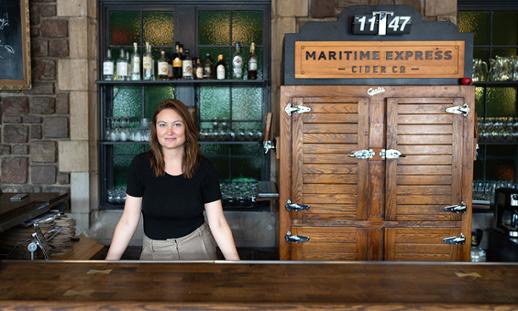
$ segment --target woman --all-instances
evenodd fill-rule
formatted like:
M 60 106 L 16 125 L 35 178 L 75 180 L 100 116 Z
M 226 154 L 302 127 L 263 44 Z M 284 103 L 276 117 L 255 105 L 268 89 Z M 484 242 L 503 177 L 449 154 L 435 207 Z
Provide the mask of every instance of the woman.
M 200 155 L 195 124 L 186 106 L 179 100 L 169 99 L 161 102 L 154 113 L 150 139 L 151 150 L 136 156 L 131 163 L 128 176 L 127 195 L 123 214 L 116 227 L 111 245 L 106 260 L 119 260 L 126 248 L 137 227 L 142 211 L 144 227 L 143 248 L 140 260 L 205 260 L 216 259 L 216 242 L 226 260 L 239 260 L 231 231 L 224 217 L 218 179 L 214 168 L 208 160 Z M 203 211 L 207 213 L 208 227 L 205 222 Z

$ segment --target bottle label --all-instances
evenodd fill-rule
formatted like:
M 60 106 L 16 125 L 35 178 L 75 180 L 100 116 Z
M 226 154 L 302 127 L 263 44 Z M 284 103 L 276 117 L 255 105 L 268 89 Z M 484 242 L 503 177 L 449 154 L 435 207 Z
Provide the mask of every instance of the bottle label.
M 133 60 L 132 69 L 132 73 L 140 73 L 140 59 L 136 58 Z
M 144 70 L 148 70 L 152 68 L 152 58 L 148 56 L 145 56 L 143 59 L 143 66 Z
M 183 77 L 192 77 L 193 75 L 192 65 L 192 61 L 190 60 L 184 60 L 182 64 L 182 71 Z
M 243 63 L 242 58 L 241 56 L 235 56 L 233 59 L 233 77 L 236 78 L 241 78 L 242 76 Z
M 199 79 L 203 79 L 203 67 L 199 66 L 196 69 L 196 78 Z
M 175 67 L 182 67 L 182 60 L 179 58 L 175 58 L 173 61 L 172 66 Z
M 167 76 L 168 74 L 168 63 L 166 62 L 159 62 L 158 65 L 158 71 L 159 75 L 162 75 Z
M 114 71 L 114 66 L 113 62 L 109 61 L 105 61 L 103 64 L 103 75 L 113 75 Z
M 120 76 L 124 77 L 128 75 L 128 66 L 126 62 L 121 62 L 117 63 L 117 75 Z
M 256 71 L 257 69 L 257 62 L 258 61 L 250 59 L 252 60 L 249 60 L 248 65 L 248 70 L 252 71 Z
M 217 78 L 218 80 L 222 80 L 225 79 L 225 67 L 222 65 L 218 65 L 217 68 Z

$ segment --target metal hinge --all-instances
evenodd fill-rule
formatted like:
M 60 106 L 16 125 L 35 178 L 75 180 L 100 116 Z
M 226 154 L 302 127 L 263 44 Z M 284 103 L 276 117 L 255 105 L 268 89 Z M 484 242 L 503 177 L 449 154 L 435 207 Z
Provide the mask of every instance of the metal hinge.
M 443 243 L 448 244 L 464 244 L 466 239 L 464 235 L 464 234 L 461 233 L 460 235 L 443 238 Z
M 290 116 L 293 114 L 291 113 L 300 113 L 298 114 L 309 112 L 312 110 L 310 109 L 312 108 L 301 105 L 296 106 L 298 107 L 293 107 L 291 103 L 288 103 L 284 109 L 286 113 Z
M 285 236 L 285 240 L 290 243 L 302 243 L 306 242 L 310 240 L 310 238 L 306 236 L 293 235 L 292 236 L 291 231 L 288 231 Z
M 263 147 L 265 154 L 268 154 L 269 151 L 273 149 L 276 149 L 275 142 L 271 140 L 265 140 L 267 141 L 263 141 Z
M 470 110 L 469 106 L 466 104 L 465 104 L 461 106 L 454 106 L 446 108 L 445 112 L 446 111 L 448 113 L 457 114 L 461 114 L 465 117 L 469 115 Z
M 458 213 L 462 213 L 466 212 L 467 207 L 465 203 L 464 202 L 460 202 L 460 204 L 455 205 L 447 206 L 443 208 L 443 211 L 447 212 Z
M 295 211 L 297 212 L 310 209 L 310 206 L 305 204 L 303 204 L 295 203 L 288 199 L 285 204 L 285 207 L 287 211 Z

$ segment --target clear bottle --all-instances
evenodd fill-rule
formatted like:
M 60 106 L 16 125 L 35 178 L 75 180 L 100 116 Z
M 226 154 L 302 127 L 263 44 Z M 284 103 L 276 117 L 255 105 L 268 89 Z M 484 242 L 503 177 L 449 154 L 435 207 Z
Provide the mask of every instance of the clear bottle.
M 195 62 L 195 69 L 194 74 L 195 72 L 195 78 L 200 80 L 204 78 L 203 77 L 204 68 L 201 63 L 201 59 L 197 57 L 193 58 L 195 59 L 194 64 Z
M 146 41 L 146 51 L 143 57 L 143 79 L 146 80 L 155 80 L 154 65 L 154 60 L 151 51 L 151 46 L 148 41 L 147 43 Z
M 213 79 L 215 75 L 214 76 L 213 64 L 210 53 L 206 53 L 203 68 L 203 79 Z
M 128 64 L 126 59 L 126 55 L 125 51 L 121 47 L 119 59 L 118 57 L 116 68 L 117 74 L 116 76 L 118 81 L 119 80 L 124 81 L 128 79 Z
M 250 48 L 250 50 L 248 62 L 247 75 L 248 80 L 256 80 L 257 78 L 257 58 L 255 52 L 255 44 L 256 43 L 252 42 Z
M 161 80 L 167 80 L 168 78 L 168 68 L 169 66 L 167 60 L 165 56 L 165 52 L 166 51 L 162 50 L 160 59 L 158 61 L 158 78 Z
M 216 72 L 216 78 L 219 80 L 224 80 L 226 77 L 226 70 L 225 65 L 224 58 L 222 54 L 219 54 L 217 59 Z
M 241 46 L 239 42 L 236 42 L 235 46 L 235 50 L 232 61 L 232 78 L 235 79 L 242 79 L 243 77 L 243 61 L 242 57 L 240 53 Z
M 182 70 L 183 62 L 181 57 L 180 46 L 179 42 L 176 42 L 175 47 L 175 51 L 172 58 L 172 70 L 173 79 L 181 79 L 182 77 Z
M 113 60 L 111 56 L 111 50 L 109 49 L 107 49 L 106 59 L 104 60 L 103 65 L 103 79 L 109 81 L 113 80 L 114 76 L 114 64 Z
M 140 71 L 141 73 L 140 66 L 141 61 L 140 56 L 138 49 L 137 42 L 133 42 L 133 53 L 131 59 L 131 80 L 141 80 L 141 76 Z
M 193 62 L 190 55 L 190 50 L 188 49 L 185 50 L 185 55 L 182 64 L 182 75 L 183 79 L 193 79 Z

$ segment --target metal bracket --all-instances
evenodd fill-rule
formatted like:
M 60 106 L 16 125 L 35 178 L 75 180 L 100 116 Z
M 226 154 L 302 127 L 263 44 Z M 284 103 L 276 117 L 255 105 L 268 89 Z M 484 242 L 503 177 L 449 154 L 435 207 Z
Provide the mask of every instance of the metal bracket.
M 312 108 L 301 105 L 296 106 L 298 107 L 293 107 L 291 103 L 288 103 L 284 109 L 286 113 L 290 116 L 293 114 L 291 113 L 300 113 L 298 114 L 309 112 L 312 110 L 310 109 Z
M 469 105 L 465 104 L 461 106 L 454 106 L 446 108 L 445 112 L 446 111 L 448 113 L 457 114 L 461 114 L 465 117 L 467 117 L 470 111 Z
M 290 200 L 288 199 L 286 202 L 285 207 L 287 211 L 295 211 L 297 212 L 310 209 L 310 205 L 294 203 Z
M 292 235 L 291 236 L 291 231 L 288 231 L 285 236 L 285 240 L 290 243 L 302 243 L 306 242 L 310 240 L 310 238 L 306 236 Z
M 448 244 L 464 244 L 466 239 L 464 235 L 464 234 L 461 233 L 460 235 L 443 238 L 443 243 Z

